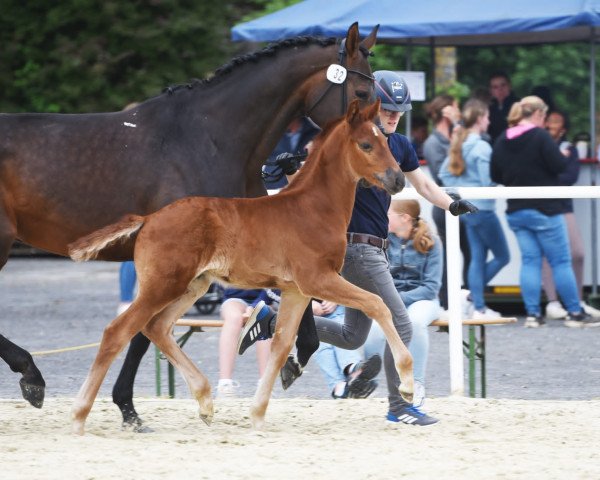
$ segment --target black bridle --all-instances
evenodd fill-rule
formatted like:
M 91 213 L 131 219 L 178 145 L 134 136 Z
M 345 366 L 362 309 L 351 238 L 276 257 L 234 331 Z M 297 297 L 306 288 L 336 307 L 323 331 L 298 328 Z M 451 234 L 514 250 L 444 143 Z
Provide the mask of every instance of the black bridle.
M 314 109 L 328 93 L 332 87 L 337 85 L 342 87 L 341 115 L 345 114 L 348 106 L 347 101 L 347 86 L 346 84 L 348 77 L 348 75 L 341 84 L 331 82 L 310 108 L 306 111 L 305 116 L 309 117 L 311 113 Z M 347 54 L 346 49 L 346 40 L 345 38 L 341 41 L 338 53 L 338 64 L 345 68 Z M 353 69 L 346 69 L 349 75 L 351 73 L 364 77 L 372 82 L 376 81 L 374 77 Z M 367 55 L 372 55 L 372 52 L 367 52 Z

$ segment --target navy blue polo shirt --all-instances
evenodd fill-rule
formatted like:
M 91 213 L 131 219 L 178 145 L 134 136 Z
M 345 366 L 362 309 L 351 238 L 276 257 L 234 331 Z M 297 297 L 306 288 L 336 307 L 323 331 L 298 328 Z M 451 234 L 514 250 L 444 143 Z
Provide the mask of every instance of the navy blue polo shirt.
M 389 222 L 387 214 L 391 201 L 391 196 L 384 190 L 377 187 L 373 187 L 367 188 L 358 186 L 352 215 L 348 228 L 348 232 L 361 233 L 373 235 L 382 238 L 387 238 L 388 234 L 388 226 Z M 414 149 L 406 136 L 396 133 L 388 136 L 388 144 L 393 155 L 403 172 L 408 172 L 416 170 L 419 166 L 418 159 Z

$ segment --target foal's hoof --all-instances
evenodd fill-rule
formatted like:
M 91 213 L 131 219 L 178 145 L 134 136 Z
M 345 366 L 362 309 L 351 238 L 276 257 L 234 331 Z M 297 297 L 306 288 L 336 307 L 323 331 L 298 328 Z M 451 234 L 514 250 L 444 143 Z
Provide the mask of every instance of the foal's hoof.
M 200 418 L 207 426 L 211 426 L 213 419 L 214 416 L 212 412 L 210 413 L 205 414 L 201 413 L 199 415 Z
M 413 403 L 413 395 L 414 397 L 413 389 L 404 388 L 404 384 L 400 384 L 399 392 L 403 399 L 407 402 L 411 404 Z
M 27 400 L 31 405 L 37 408 L 42 408 L 44 400 L 45 394 L 45 386 L 34 385 L 27 382 L 22 378 L 19 383 L 22 393 L 23 398 Z

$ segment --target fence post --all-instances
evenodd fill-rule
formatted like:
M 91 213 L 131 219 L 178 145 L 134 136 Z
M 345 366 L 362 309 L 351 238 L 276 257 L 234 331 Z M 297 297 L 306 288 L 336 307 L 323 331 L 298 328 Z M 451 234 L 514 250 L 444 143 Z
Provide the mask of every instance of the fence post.
M 464 395 L 464 376 L 463 357 L 462 318 L 461 297 L 460 293 L 462 280 L 460 261 L 460 239 L 459 218 L 454 216 L 446 210 L 446 237 L 447 279 L 448 301 L 449 325 L 449 350 L 450 372 L 450 390 L 452 395 Z

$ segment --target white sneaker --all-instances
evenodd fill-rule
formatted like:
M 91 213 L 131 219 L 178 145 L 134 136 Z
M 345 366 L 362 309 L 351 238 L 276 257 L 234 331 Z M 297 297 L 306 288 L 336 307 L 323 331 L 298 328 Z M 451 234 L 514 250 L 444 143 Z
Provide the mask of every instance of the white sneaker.
M 240 386 L 238 382 L 230 379 L 220 379 L 217 388 L 216 398 L 221 399 L 229 398 L 233 398 L 237 397 L 237 392 Z
M 425 388 L 423 384 L 419 381 L 415 381 L 414 383 L 413 406 L 419 408 L 423 406 L 425 402 Z
M 124 312 L 131 306 L 132 302 L 120 302 L 117 309 L 117 315 L 121 315 Z
M 600 318 L 600 310 L 597 309 L 589 305 L 582 301 L 580 304 L 585 313 L 595 318 Z
M 564 309 L 559 301 L 550 301 L 546 306 L 545 312 L 545 316 L 549 319 L 563 319 L 567 317 L 568 312 Z M 600 310 L 598 313 L 600 314 Z
M 474 308 L 472 301 L 471 302 L 470 290 L 465 289 L 461 289 L 460 296 L 461 294 L 461 300 L 462 318 L 471 318 L 472 314 L 473 314 Z
M 441 307 L 440 307 L 438 319 L 442 321 L 448 321 L 449 319 L 449 315 L 448 310 L 445 310 Z
M 482 311 L 478 310 L 474 310 L 472 314 L 471 318 L 476 320 L 493 319 L 501 318 L 502 317 L 501 313 L 493 310 L 487 307 Z

